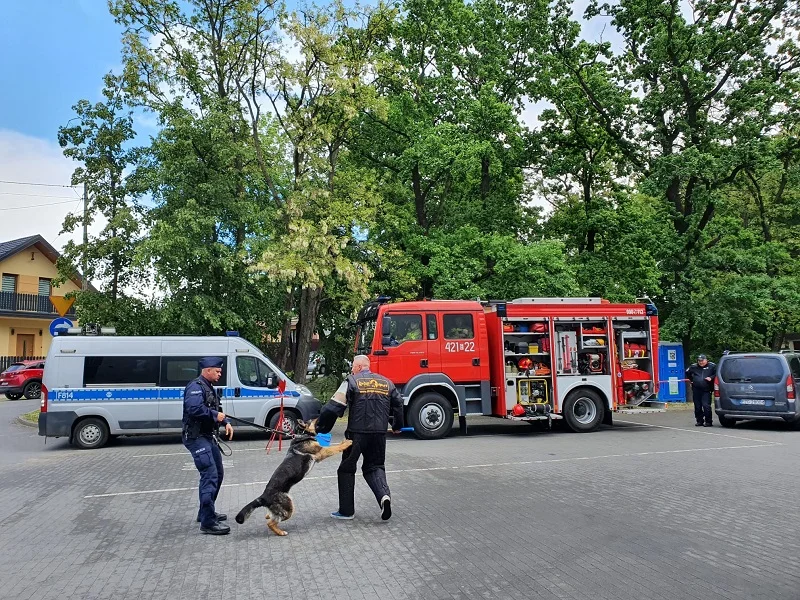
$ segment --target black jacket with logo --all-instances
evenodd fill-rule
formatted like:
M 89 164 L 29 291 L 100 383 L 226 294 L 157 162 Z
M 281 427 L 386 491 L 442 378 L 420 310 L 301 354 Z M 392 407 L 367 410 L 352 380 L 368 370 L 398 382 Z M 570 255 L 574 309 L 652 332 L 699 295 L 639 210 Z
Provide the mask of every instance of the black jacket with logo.
M 389 426 L 389 416 L 393 417 L 392 430 L 399 431 L 403 426 L 403 399 L 392 382 L 383 376 L 367 371 L 362 371 L 357 374 L 349 376 L 347 380 L 346 406 L 335 401 L 330 401 L 323 406 L 316 428 L 318 432 L 325 433 L 331 430 L 337 418 L 343 416 L 346 407 L 349 407 L 347 431 L 351 433 L 386 433 Z
M 699 392 L 707 392 L 713 390 L 713 381 L 716 374 L 716 365 L 709 361 L 704 368 L 697 364 L 691 365 L 686 371 L 686 375 L 691 384 L 693 389 Z M 712 381 L 706 381 L 707 376 Z

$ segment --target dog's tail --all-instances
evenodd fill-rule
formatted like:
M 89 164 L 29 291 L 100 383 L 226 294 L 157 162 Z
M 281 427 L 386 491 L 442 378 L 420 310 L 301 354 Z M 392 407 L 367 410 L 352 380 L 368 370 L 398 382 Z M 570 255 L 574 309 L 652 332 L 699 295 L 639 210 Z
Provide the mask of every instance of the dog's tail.
M 238 524 L 243 524 L 248 517 L 252 514 L 254 510 L 264 505 L 260 497 L 254 500 L 241 509 L 241 511 L 236 515 L 235 520 Z

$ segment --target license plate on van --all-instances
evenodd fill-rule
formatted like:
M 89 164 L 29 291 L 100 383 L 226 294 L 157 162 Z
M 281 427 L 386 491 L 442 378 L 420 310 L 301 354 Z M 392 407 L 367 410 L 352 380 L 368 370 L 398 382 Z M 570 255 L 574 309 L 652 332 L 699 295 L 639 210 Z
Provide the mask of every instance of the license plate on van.
M 741 399 L 740 398 L 739 403 L 743 405 L 765 405 L 766 401 L 765 399 Z

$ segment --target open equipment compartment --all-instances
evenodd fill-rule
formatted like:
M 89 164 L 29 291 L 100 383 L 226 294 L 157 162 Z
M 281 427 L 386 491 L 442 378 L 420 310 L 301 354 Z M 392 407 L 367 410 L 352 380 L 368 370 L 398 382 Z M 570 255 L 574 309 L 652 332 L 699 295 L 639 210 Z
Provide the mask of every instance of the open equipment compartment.
M 544 317 L 503 318 L 503 337 L 506 409 L 512 411 L 511 418 L 522 420 L 531 420 L 548 419 L 553 407 L 551 399 L 552 393 L 552 373 L 549 319 Z

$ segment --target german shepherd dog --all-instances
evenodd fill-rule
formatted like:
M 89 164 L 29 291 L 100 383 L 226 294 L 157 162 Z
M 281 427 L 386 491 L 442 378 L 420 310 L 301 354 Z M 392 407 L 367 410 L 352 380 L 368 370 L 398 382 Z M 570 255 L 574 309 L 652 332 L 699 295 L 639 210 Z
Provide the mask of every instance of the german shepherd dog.
M 242 525 L 257 507 L 265 507 L 268 512 L 266 516 L 268 528 L 277 535 L 284 536 L 288 533 L 279 528 L 279 522 L 288 520 L 294 514 L 294 504 L 288 493 L 292 487 L 303 479 L 311 470 L 316 463 L 344 451 L 352 445 L 352 440 L 345 440 L 341 443 L 330 447 L 322 447 L 316 440 L 316 419 L 308 423 L 302 421 L 298 422 L 300 432 L 292 441 L 284 459 L 275 470 L 261 495 L 241 509 L 234 519 Z

